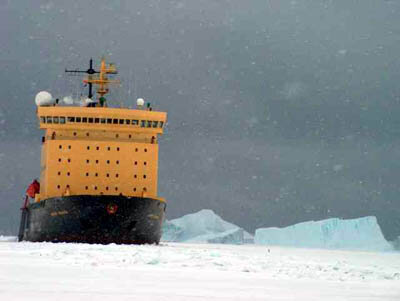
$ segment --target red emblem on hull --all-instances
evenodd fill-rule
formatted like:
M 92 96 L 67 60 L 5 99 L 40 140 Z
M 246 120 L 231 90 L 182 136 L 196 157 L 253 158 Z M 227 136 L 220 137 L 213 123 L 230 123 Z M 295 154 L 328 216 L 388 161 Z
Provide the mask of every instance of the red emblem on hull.
M 118 208 L 119 207 L 115 204 L 108 204 L 107 206 L 107 210 L 108 214 L 115 214 Z

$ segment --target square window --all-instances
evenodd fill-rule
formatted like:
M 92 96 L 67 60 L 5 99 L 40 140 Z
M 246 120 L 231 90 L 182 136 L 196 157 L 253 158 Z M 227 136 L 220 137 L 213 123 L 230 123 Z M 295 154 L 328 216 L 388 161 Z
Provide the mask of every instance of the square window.
M 54 124 L 58 124 L 59 122 L 59 118 L 57 117 L 53 117 L 53 122 Z
M 163 128 L 164 122 L 162 121 L 160 121 L 159 126 L 161 128 Z
M 132 120 L 132 125 L 137 126 L 139 125 L 139 121 L 137 120 Z
M 93 121 L 93 118 L 88 118 L 88 122 L 91 123 L 93 123 L 94 119 Z
M 153 121 L 153 128 L 157 128 L 158 126 L 158 121 Z
M 61 124 L 65 124 L 66 120 L 65 117 L 60 117 L 59 122 Z
M 112 124 L 112 119 L 110 118 L 107 119 L 107 124 Z
M 67 117 L 68 122 L 75 122 L 75 117 Z
M 118 124 L 118 119 L 113 119 L 113 124 Z
M 42 116 L 40 118 L 40 122 L 42 123 L 46 123 L 46 118 Z
M 126 119 L 125 122 L 125 124 L 129 125 L 130 124 L 130 120 L 128 119 Z
M 119 119 L 119 124 L 124 124 L 124 119 Z
M 82 120 L 83 123 L 86 123 L 88 119 L 87 117 L 83 117 Z
M 141 122 L 141 127 L 145 127 L 146 126 L 146 122 L 147 121 L 143 120 Z
M 76 117 L 76 122 L 79 123 L 81 122 L 81 117 Z
M 95 118 L 94 121 L 94 123 L 100 123 L 100 118 Z
M 51 116 L 47 116 L 46 119 L 47 123 L 50 123 L 51 125 L 52 121 L 52 117 Z

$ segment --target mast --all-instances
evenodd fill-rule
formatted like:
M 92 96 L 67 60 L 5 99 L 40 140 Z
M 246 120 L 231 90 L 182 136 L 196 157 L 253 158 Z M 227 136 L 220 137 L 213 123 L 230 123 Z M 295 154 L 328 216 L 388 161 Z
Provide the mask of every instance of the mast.
M 99 100 L 103 102 L 105 101 L 104 95 L 109 92 L 108 85 L 111 84 L 116 84 L 121 82 L 118 80 L 114 80 L 108 79 L 108 74 L 118 74 L 117 70 L 114 64 L 111 63 L 107 64 L 103 56 L 101 61 L 100 70 L 98 71 L 93 68 L 93 59 L 91 58 L 89 62 L 89 69 L 85 70 L 65 70 L 66 73 L 70 73 L 74 74 L 79 73 L 85 73 L 89 75 L 83 80 L 83 83 L 88 84 L 89 91 L 88 92 L 88 98 L 93 99 L 93 85 L 97 85 L 98 87 L 96 92 L 99 96 Z

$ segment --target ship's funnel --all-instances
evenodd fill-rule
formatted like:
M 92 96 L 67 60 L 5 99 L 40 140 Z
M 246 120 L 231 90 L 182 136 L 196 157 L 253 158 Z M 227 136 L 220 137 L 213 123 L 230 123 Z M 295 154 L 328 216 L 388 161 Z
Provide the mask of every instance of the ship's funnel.
M 56 101 L 55 100 L 49 92 L 45 91 L 42 91 L 38 93 L 35 98 L 35 102 L 37 106 L 49 106 L 54 105 Z

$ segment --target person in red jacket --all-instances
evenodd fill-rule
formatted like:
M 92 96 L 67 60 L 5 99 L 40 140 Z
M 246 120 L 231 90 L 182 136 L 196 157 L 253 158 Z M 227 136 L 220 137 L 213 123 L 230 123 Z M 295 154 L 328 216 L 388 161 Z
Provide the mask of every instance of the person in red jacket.
M 36 180 L 38 179 L 34 179 L 32 183 L 29 186 L 26 191 L 26 195 L 30 197 L 31 198 L 35 198 L 35 195 L 39 193 L 40 191 L 40 183 Z

